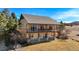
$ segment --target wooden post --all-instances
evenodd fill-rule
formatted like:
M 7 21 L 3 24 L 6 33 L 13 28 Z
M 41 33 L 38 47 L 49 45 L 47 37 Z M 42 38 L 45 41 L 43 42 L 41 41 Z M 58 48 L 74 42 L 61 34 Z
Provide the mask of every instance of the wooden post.
M 47 42 L 48 40 L 48 36 L 46 31 L 46 34 L 45 34 L 47 37 Z M 45 29 L 47 32 L 47 25 L 46 23 L 46 27 Z
M 54 40 L 55 38 L 55 24 L 54 26 Z

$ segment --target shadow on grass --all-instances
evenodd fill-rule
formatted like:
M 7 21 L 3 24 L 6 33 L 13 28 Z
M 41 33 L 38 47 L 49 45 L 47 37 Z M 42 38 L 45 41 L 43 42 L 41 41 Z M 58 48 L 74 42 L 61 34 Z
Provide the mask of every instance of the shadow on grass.
M 54 40 L 47 40 L 49 41 L 44 41 L 35 43 L 31 43 L 23 45 L 22 47 L 30 46 L 38 44 L 45 43 L 53 41 Z

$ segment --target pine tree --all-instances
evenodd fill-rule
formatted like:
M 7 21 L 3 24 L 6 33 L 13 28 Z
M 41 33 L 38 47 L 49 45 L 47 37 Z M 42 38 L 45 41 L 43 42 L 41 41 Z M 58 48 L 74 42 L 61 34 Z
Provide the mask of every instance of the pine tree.
M 66 38 L 66 33 L 62 31 L 65 31 L 65 26 L 63 22 L 61 21 L 59 26 L 58 37 L 58 38 L 62 39 Z
M 5 45 L 7 46 L 11 45 L 9 44 L 10 42 L 10 37 L 9 32 L 12 32 L 10 31 L 16 30 L 17 25 L 17 21 L 16 23 L 17 19 L 16 14 L 14 13 L 10 13 L 9 9 L 5 9 L 1 12 L 0 13 L 0 30 L 3 30 L 4 31 L 5 41 Z

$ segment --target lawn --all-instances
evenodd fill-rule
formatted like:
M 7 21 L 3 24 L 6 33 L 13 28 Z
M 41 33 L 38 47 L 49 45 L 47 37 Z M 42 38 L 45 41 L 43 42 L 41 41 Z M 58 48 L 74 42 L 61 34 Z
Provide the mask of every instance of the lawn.
M 79 42 L 78 42 L 74 40 L 68 39 L 69 40 L 64 40 L 58 39 L 60 40 L 55 40 L 50 42 L 42 43 L 34 45 L 32 45 L 24 47 L 17 49 L 15 50 L 20 51 L 79 51 Z

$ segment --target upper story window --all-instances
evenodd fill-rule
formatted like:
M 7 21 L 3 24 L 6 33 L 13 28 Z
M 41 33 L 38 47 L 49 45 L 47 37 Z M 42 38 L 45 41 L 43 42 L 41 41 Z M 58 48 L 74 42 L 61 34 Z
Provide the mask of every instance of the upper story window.
M 52 30 L 52 26 L 49 26 L 49 30 Z
M 40 26 L 40 30 L 44 30 L 44 27 L 42 26 Z
M 33 26 L 32 24 L 31 29 L 33 31 L 37 30 L 37 28 L 34 24 Z

